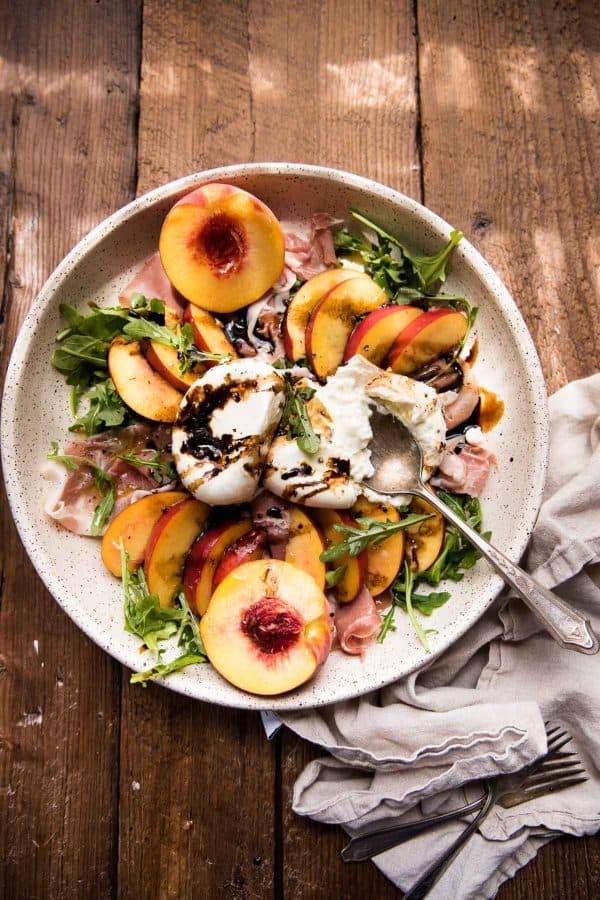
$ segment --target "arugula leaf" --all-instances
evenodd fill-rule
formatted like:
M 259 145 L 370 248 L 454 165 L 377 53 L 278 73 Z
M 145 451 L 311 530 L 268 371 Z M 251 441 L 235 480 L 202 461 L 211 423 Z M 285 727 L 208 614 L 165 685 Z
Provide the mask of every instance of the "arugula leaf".
M 141 683 L 144 687 L 148 681 L 155 678 L 166 676 L 182 669 L 192 664 L 205 663 L 208 661 L 206 655 L 194 654 L 183 654 L 169 663 L 160 663 L 149 669 L 142 672 L 132 674 L 130 678 L 130 683 Z
M 333 587 L 339 584 L 344 576 L 348 565 L 341 565 L 334 569 L 327 572 L 325 576 L 327 586 Z
M 280 433 L 287 433 L 287 440 L 296 439 L 299 449 L 308 455 L 313 455 L 318 452 L 320 445 L 320 436 L 314 432 L 306 404 L 315 393 L 314 389 L 307 387 L 296 387 L 286 378 L 285 387 L 286 394 L 284 407 L 279 426 Z
M 70 431 L 83 431 L 89 436 L 97 433 L 104 428 L 117 426 L 131 420 L 135 421 L 137 417 L 123 402 L 114 385 L 113 380 L 109 377 L 97 383 L 84 394 L 89 401 L 89 406 L 86 412 L 77 418 L 70 427 Z
M 142 567 L 133 573 L 129 571 L 129 558 L 121 540 L 121 567 L 123 583 L 125 630 L 140 637 L 149 649 L 159 653 L 159 663 L 150 669 L 140 673 L 134 673 L 131 677 L 131 682 L 144 684 L 150 679 L 167 675 L 195 663 L 206 663 L 208 659 L 202 642 L 197 620 L 188 605 L 183 592 L 179 594 L 176 605 L 172 607 L 162 607 L 157 595 L 149 594 Z M 174 637 L 177 639 L 177 645 L 183 648 L 183 654 L 168 663 L 162 663 L 159 643 Z
M 386 291 L 391 298 L 395 298 L 401 289 L 414 289 L 425 290 L 445 281 L 447 264 L 454 248 L 464 236 L 457 230 L 452 230 L 449 241 L 436 253 L 430 256 L 413 254 L 395 237 L 355 209 L 349 210 L 354 219 L 376 236 L 377 242 L 354 236 L 346 230 L 338 231 L 334 237 L 334 246 L 339 255 L 359 254 L 362 258 L 365 271 Z
M 464 576 L 464 570 L 471 568 L 480 557 L 479 552 L 468 543 L 451 524 L 447 524 L 441 553 L 429 569 L 419 573 L 408 576 L 405 569 L 402 575 L 398 576 L 391 587 L 393 602 L 383 618 L 377 641 L 382 642 L 390 631 L 395 630 L 394 621 L 395 611 L 399 607 L 406 611 L 415 627 L 415 610 L 427 616 L 447 602 L 451 597 L 450 592 L 444 591 L 418 594 L 413 589 L 421 581 L 435 586 L 444 580 L 460 581 Z M 454 511 L 480 533 L 482 526 L 482 511 L 479 499 L 465 494 L 453 494 L 439 490 L 438 494 Z M 492 535 L 488 532 L 483 535 L 487 540 Z
M 331 546 L 320 554 L 321 561 L 330 562 L 346 554 L 351 557 L 355 557 L 369 546 L 375 547 L 389 537 L 408 527 L 419 523 L 432 517 L 433 514 L 410 514 L 396 523 L 389 520 L 383 521 L 366 517 L 358 517 L 356 520 L 360 527 L 341 525 L 334 525 L 335 530 L 346 536 L 340 543 Z
M 438 282 L 444 282 L 446 279 L 446 266 L 454 248 L 463 238 L 463 233 L 455 229 L 451 231 L 449 242 L 437 253 L 430 256 L 411 255 L 404 247 L 403 254 L 410 260 L 423 288 L 426 289 Z
M 389 632 L 395 630 L 394 618 L 396 609 L 400 607 L 405 610 L 422 645 L 429 653 L 429 647 L 427 636 L 431 631 L 423 628 L 416 615 L 416 610 L 425 615 L 431 615 L 434 609 L 444 605 L 450 598 L 450 594 L 446 592 L 432 593 L 428 595 L 416 595 L 413 590 L 417 576 L 412 571 L 407 561 L 405 560 L 402 575 L 398 577 L 392 586 L 392 604 L 383 619 L 377 640 L 381 644 Z
M 142 340 L 147 339 L 171 347 L 177 351 L 180 365 L 180 374 L 185 374 L 192 369 L 195 364 L 210 361 L 222 362 L 231 358 L 230 354 L 215 354 L 201 351 L 195 346 L 193 330 L 189 322 L 179 327 L 174 331 L 167 327 L 145 319 L 132 319 L 123 327 L 123 334 L 133 340 Z
M 111 478 L 110 483 L 104 483 L 102 490 L 103 491 L 100 502 L 96 506 L 90 527 L 90 534 L 93 536 L 100 536 L 109 519 L 115 504 L 117 494 L 115 486 Z
M 418 576 L 432 585 L 437 585 L 443 578 L 459 582 L 463 577 L 463 570 L 472 567 L 481 556 L 478 552 L 452 525 L 446 524 L 444 543 L 441 553 L 431 567 Z M 480 501 L 476 498 L 465 494 L 452 494 L 439 490 L 439 497 L 450 506 L 453 511 L 477 531 L 481 533 L 482 521 L 482 513 Z M 485 538 L 490 535 L 486 532 Z
M 172 637 L 177 634 L 183 613 L 179 607 L 162 607 L 157 596 L 148 592 L 143 570 L 141 566 L 134 572 L 129 571 L 129 557 L 124 548 L 123 540 L 121 542 L 121 559 L 124 607 L 124 627 L 126 631 L 141 638 L 149 649 L 158 651 L 158 642 Z
M 112 512 L 116 499 L 116 487 L 112 478 L 102 469 L 86 458 L 73 455 L 60 454 L 57 441 L 52 441 L 51 446 L 51 451 L 47 456 L 48 460 L 61 463 L 70 471 L 76 470 L 81 466 L 85 466 L 91 470 L 94 484 L 100 496 L 100 500 L 95 508 L 90 527 L 90 534 L 95 537 L 100 535 Z
M 146 459 L 133 453 L 129 453 L 117 454 L 117 458 L 121 459 L 139 468 L 148 468 L 156 482 L 160 485 L 177 479 L 178 476 L 172 461 L 163 462 L 161 459 L 161 452 L 157 450 L 150 459 Z

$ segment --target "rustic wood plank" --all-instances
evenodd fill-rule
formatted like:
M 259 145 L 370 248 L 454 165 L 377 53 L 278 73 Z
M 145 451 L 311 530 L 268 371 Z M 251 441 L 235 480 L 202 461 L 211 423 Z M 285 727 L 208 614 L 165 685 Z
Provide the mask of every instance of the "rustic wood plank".
M 124 680 L 122 694 L 119 888 L 122 898 L 230 898 L 268 898 L 273 894 L 275 881 L 274 806 L 276 763 L 274 746 L 266 743 L 258 716 L 201 704 L 152 685 L 146 691 Z M 139 193 L 182 174 L 224 163 L 252 159 L 253 146 L 246 7 L 238 2 L 181 3 L 146 0 L 144 7 L 143 51 L 139 149 Z
M 600 303 L 598 215 L 600 210 L 600 33 L 597 4 L 584 0 L 579 4 L 466 1 L 451 8 L 441 0 L 419 0 L 418 11 L 425 202 L 467 233 L 501 274 L 519 305 L 536 342 L 550 392 L 569 380 L 595 372 L 600 361 L 600 332 L 597 327 Z M 522 900 L 532 896 L 582 898 L 596 896 L 599 879 L 600 840 L 588 838 L 554 841 L 498 893 L 501 900 Z
M 452 9 L 442 0 L 421 0 L 419 11 L 425 201 L 467 234 L 502 275 L 519 306 L 536 341 L 550 392 L 570 380 L 595 371 L 600 361 L 600 333 L 597 326 L 600 308 L 598 221 L 599 212 L 600 128 L 599 107 L 588 56 L 582 48 L 577 5 L 570 3 L 468 1 Z
M 108 897 L 116 894 L 115 874 L 119 695 L 119 668 L 76 629 L 43 588 L 20 545 L 3 495 L 0 549 L 2 553 L 0 704 L 0 896 L 15 898 L 51 898 Z M 134 112 L 137 89 L 137 1 L 112 0 L 99 5 L 92 2 L 51 4 L 27 2 L 3 6 L 6 22 L 0 29 L 2 142 L 0 151 L 1 259 L 11 252 L 4 279 L 4 366 L 21 321 L 39 287 L 67 250 L 96 222 L 129 199 L 135 166 Z

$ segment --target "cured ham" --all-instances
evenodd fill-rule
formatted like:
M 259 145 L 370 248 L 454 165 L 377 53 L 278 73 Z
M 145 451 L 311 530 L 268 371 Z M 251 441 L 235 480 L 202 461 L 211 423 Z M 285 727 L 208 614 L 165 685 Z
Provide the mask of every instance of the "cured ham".
M 168 279 L 161 262 L 158 251 L 148 259 L 119 295 L 119 301 L 121 305 L 126 307 L 130 305 L 131 296 L 137 291 L 148 299 L 157 298 L 164 301 L 166 309 L 172 310 L 173 318 L 177 321 L 182 321 L 185 310 L 185 302 L 179 293 L 174 288 Z
M 443 413 L 447 428 L 451 430 L 469 419 L 477 406 L 479 402 L 479 392 L 477 388 L 471 384 L 465 383 L 452 401 L 452 402 L 443 406 Z
M 255 527 L 264 531 L 267 537 L 272 557 L 281 560 L 285 559 L 285 549 L 290 535 L 290 523 L 289 504 L 284 500 L 272 494 L 268 491 L 264 491 L 252 502 L 252 516 Z
M 486 483 L 491 467 L 495 462 L 495 458 L 485 447 L 465 445 L 461 449 L 459 445 L 452 449 L 446 449 L 441 460 L 438 473 L 431 481 L 432 486 L 458 493 L 463 493 L 476 497 L 480 495 Z
M 334 621 L 338 640 L 343 651 L 351 655 L 363 655 L 368 645 L 374 641 L 381 627 L 381 619 L 374 600 L 367 587 L 363 586 L 354 600 L 349 603 L 338 604 L 335 612 Z
M 131 453 L 142 459 L 154 460 L 157 449 L 161 453 L 160 462 L 165 463 L 171 462 L 171 455 L 166 449 L 170 440 L 170 431 L 163 426 L 152 427 L 146 424 L 139 424 L 101 433 L 84 440 L 71 442 L 64 450 L 62 454 L 82 460 L 76 469 L 71 469 L 56 461 L 48 461 L 43 468 L 42 475 L 49 484 L 44 503 L 44 511 L 64 528 L 80 535 L 90 535 L 93 516 L 101 495 L 95 483 L 93 469 L 86 461 L 101 469 L 112 479 L 116 490 L 116 501 L 112 513 L 112 518 L 126 506 L 149 493 L 170 488 L 173 481 L 160 485 L 155 479 L 150 468 L 132 464 L 119 458 L 119 454 Z
M 316 213 L 311 217 L 310 230 L 306 237 L 294 231 L 284 231 L 285 241 L 285 264 L 300 279 L 307 280 L 330 266 L 338 265 L 338 261 L 335 252 L 331 228 L 342 223 L 342 219 L 337 219 L 325 213 Z

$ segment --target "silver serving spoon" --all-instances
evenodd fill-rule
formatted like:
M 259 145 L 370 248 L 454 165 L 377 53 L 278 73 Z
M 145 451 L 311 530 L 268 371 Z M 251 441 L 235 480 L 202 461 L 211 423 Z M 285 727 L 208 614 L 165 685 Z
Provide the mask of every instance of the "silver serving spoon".
M 587 619 L 572 609 L 560 598 L 539 584 L 468 525 L 436 495 L 425 488 L 422 479 L 422 453 L 418 444 L 404 425 L 391 416 L 374 411 L 371 417 L 373 436 L 370 445 L 371 456 L 374 472 L 370 478 L 364 480 L 364 484 L 376 492 L 389 495 L 410 494 L 425 500 L 459 531 L 482 555 L 525 602 L 558 644 L 564 648 L 595 655 L 599 649 L 599 643 Z

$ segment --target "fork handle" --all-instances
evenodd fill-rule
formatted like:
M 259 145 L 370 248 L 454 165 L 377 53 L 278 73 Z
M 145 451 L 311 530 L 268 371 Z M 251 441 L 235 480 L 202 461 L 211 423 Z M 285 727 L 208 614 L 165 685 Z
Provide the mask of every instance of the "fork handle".
M 435 494 L 424 489 L 413 492 L 432 506 L 466 537 L 470 542 L 524 601 L 538 619 L 542 622 L 549 633 L 561 647 L 587 654 L 596 654 L 600 646 L 588 620 L 576 611 L 572 609 L 560 598 L 534 580 L 522 569 L 513 563 L 502 553 L 466 523 Z
M 480 798 L 460 808 L 412 822 L 396 825 L 384 820 L 379 827 L 376 822 L 371 830 L 366 833 L 358 835 L 351 839 L 341 852 L 342 859 L 346 862 L 361 862 L 402 843 L 422 832 L 441 824 L 461 817 L 477 810 L 481 807 L 484 798 Z
M 404 896 L 403 900 L 421 900 L 425 897 L 458 855 L 463 847 L 492 808 L 494 797 L 492 783 L 487 783 L 486 788 L 487 792 L 482 808 L 474 820 L 470 823 L 448 849 L 442 858 L 433 864 L 417 882 Z

